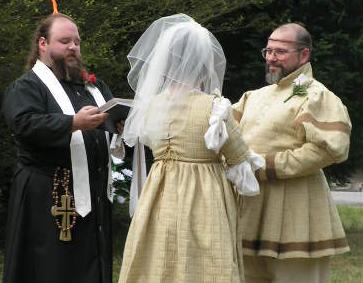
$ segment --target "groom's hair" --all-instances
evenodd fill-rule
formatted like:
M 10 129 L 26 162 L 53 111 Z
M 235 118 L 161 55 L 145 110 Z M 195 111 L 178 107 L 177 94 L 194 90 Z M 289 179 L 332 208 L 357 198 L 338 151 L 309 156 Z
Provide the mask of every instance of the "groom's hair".
M 31 43 L 31 49 L 28 55 L 27 61 L 25 69 L 28 70 L 32 68 L 36 62 L 40 55 L 39 52 L 39 48 L 38 44 L 41 37 L 44 37 L 48 42 L 49 38 L 49 32 L 52 25 L 55 20 L 59 18 L 63 18 L 68 20 L 72 22 L 76 25 L 75 20 L 70 17 L 64 14 L 58 13 L 49 16 L 41 21 L 38 25 L 33 35 L 33 37 Z
M 312 39 L 311 35 L 303 25 L 298 23 L 288 23 L 280 26 L 275 29 L 275 31 L 278 30 L 285 30 L 289 29 L 294 31 L 296 35 L 295 41 L 296 41 L 297 48 L 308 48 L 311 53 L 312 49 Z

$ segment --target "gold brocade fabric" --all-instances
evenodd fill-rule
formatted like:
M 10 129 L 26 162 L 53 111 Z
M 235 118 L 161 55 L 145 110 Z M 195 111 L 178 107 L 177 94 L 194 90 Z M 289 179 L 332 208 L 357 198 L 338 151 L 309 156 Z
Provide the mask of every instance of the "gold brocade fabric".
M 266 157 L 266 169 L 259 172 L 261 194 L 252 198 L 244 197 L 242 203 L 242 227 L 244 253 L 250 255 L 260 255 L 278 258 L 317 257 L 339 254 L 349 250 L 339 216 L 332 200 L 327 182 L 321 169 L 329 165 L 344 161 L 348 156 L 351 124 L 347 110 L 341 100 L 320 83 L 313 79 L 311 65 L 308 63 L 276 84 L 245 93 L 239 102 L 232 107 L 243 115 L 240 122 L 243 138 L 252 150 Z M 283 101 L 292 94 L 294 78 L 303 73 L 312 80 L 305 96 L 295 96 L 285 102 Z
M 141 194 L 137 208 L 130 227 L 125 247 L 119 282 L 146 282 L 150 283 L 157 282 L 219 282 L 231 283 L 244 282 L 242 258 L 242 245 L 241 234 L 237 234 L 237 208 L 235 192 L 226 178 L 223 166 L 218 155 L 206 148 L 204 141 L 204 135 L 209 126 L 208 122 L 212 107 L 213 96 L 200 93 L 190 93 L 183 109 L 177 109 L 169 126 L 168 138 L 159 143 L 157 147 L 152 148 L 155 160 Z M 230 165 L 237 164 L 245 160 L 247 148 L 244 142 L 238 125 L 230 114 L 226 123 L 229 138 L 221 151 Z M 178 131 L 183 119 L 187 119 L 183 131 Z M 164 99 L 161 95 L 156 99 Z

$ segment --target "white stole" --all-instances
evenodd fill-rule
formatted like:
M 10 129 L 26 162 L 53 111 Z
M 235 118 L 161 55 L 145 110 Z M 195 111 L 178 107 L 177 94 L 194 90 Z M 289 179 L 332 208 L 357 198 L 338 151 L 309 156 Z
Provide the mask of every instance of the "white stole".
M 81 130 L 77 130 L 72 133 L 70 145 L 72 167 L 73 185 L 76 211 L 84 218 L 91 210 L 91 203 L 88 164 L 87 159 L 87 155 Z M 32 70 L 47 87 L 62 110 L 65 115 L 74 115 L 75 113 L 74 109 L 68 96 L 58 80 L 51 70 L 41 61 L 38 59 Z M 98 89 L 94 87 L 88 87 L 88 89 L 95 99 L 98 106 L 100 106 L 106 102 Z M 110 201 L 112 201 L 111 175 L 110 160 L 109 158 L 109 167 L 107 195 Z M 108 144 L 109 142 L 108 133 L 106 132 L 106 137 Z
M 111 165 L 110 146 L 109 133 L 105 130 L 105 134 L 109 156 L 108 167 L 108 175 L 107 192 L 107 196 L 110 202 L 113 202 L 113 198 L 112 179 L 112 170 Z M 105 99 L 101 93 L 98 88 L 92 85 L 86 85 L 87 89 L 91 94 L 94 98 L 98 107 L 99 107 L 106 103 Z

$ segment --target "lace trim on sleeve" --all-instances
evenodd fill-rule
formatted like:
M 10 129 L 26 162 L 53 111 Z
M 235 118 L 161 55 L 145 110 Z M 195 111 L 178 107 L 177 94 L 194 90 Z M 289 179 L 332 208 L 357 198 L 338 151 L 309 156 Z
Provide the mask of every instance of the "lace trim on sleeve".
M 227 174 L 227 179 L 231 181 L 236 187 L 239 194 L 247 196 L 253 196 L 259 194 L 260 190 L 259 188 L 259 184 L 255 176 L 254 172 L 260 168 L 265 167 L 265 159 L 261 156 L 251 151 L 250 151 L 246 160 L 242 162 L 227 169 L 226 176 Z

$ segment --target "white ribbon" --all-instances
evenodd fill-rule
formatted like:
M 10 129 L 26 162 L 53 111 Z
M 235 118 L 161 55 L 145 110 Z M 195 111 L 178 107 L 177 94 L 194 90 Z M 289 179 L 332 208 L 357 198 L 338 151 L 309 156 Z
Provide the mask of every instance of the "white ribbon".
M 216 98 L 213 102 L 213 106 L 211 115 L 209 121 L 210 126 L 204 136 L 205 144 L 208 149 L 213 150 L 217 153 L 219 152 L 221 148 L 227 140 L 229 136 L 228 135 L 227 129 L 225 124 L 225 120 L 227 120 L 231 104 L 228 99 L 221 97 L 223 98 Z
M 77 130 L 72 133 L 70 145 L 72 167 L 73 183 L 76 211 L 84 218 L 91 210 L 91 202 L 87 155 L 81 130 Z M 58 80 L 50 69 L 43 63 L 38 59 L 32 70 L 47 87 L 62 110 L 65 115 L 75 115 L 75 112 L 68 96 Z M 97 103 L 103 104 L 105 102 L 102 95 L 98 89 L 95 90 L 91 92 L 94 96 L 97 104 L 101 106 Z M 109 168 L 109 176 L 108 183 L 112 178 L 110 172 L 110 166 Z M 108 135 L 106 135 L 107 140 L 108 142 Z
M 132 217 L 136 209 L 137 204 L 139 196 L 146 179 L 146 169 L 145 156 L 144 145 L 137 140 L 136 144 L 134 145 L 133 162 L 132 169 L 133 173 L 130 190 L 130 194 L 129 211 L 130 217 Z

